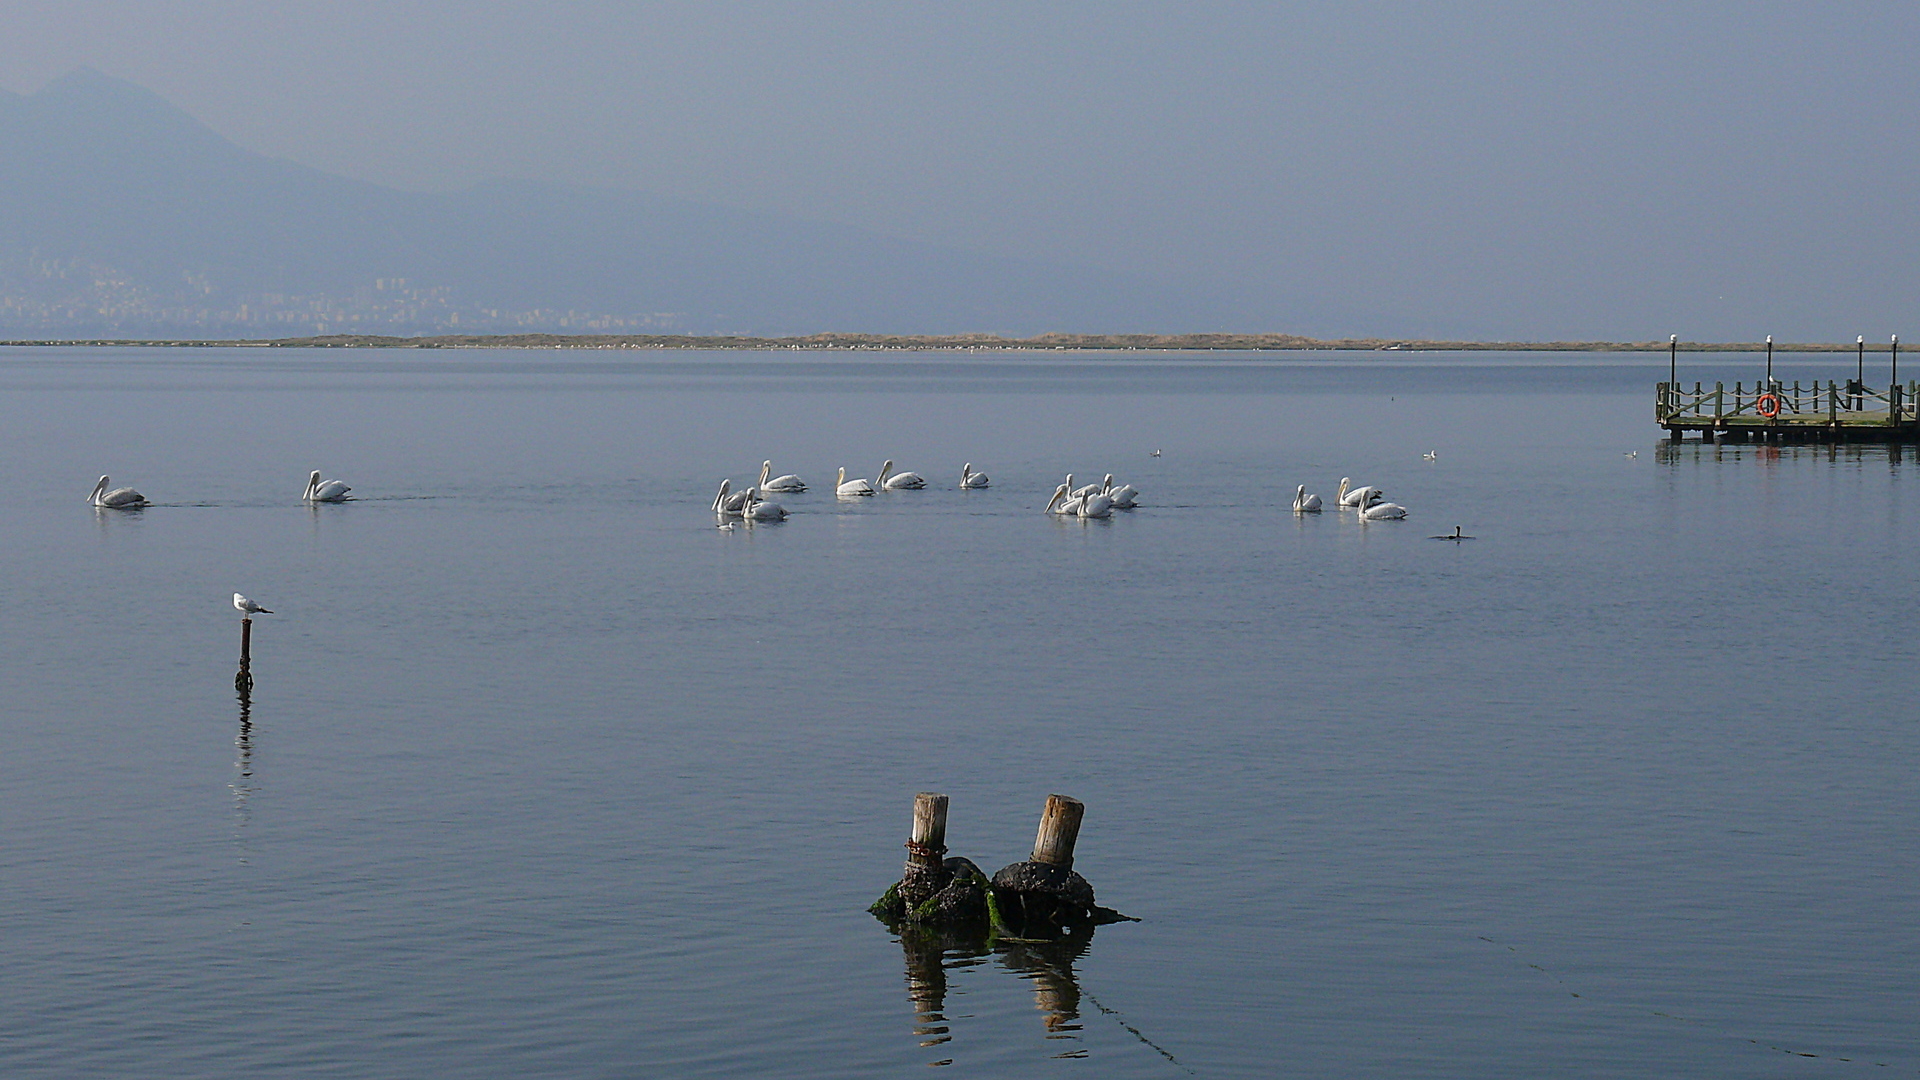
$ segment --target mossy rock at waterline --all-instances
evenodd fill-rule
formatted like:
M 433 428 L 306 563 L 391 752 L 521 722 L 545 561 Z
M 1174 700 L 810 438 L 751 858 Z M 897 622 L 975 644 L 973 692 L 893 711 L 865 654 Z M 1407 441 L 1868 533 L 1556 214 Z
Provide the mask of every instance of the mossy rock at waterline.
M 991 885 L 985 874 L 967 858 L 946 858 L 935 871 L 906 875 L 868 909 L 873 915 L 889 923 L 921 923 L 935 925 L 989 924 L 993 921 Z
M 1029 861 L 1005 866 L 991 880 L 999 922 L 1007 928 L 1024 936 L 1080 925 L 1136 921 L 1112 909 L 1101 907 L 1096 903 L 1093 887 L 1082 875 L 1068 868 L 1048 863 Z
M 896 930 L 904 926 L 941 927 L 975 927 L 1018 938 L 1055 936 L 1068 927 L 1138 920 L 1096 904 L 1092 887 L 1078 872 L 1048 864 L 1028 862 L 1009 865 L 990 879 L 969 860 L 957 857 L 944 860 L 938 867 L 904 876 L 867 910 Z

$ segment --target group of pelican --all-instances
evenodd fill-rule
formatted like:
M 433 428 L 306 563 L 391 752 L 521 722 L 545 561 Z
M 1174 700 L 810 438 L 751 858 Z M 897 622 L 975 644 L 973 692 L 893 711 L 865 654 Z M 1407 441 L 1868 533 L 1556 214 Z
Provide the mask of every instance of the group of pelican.
M 1370 521 L 1403 519 L 1408 515 L 1405 507 L 1386 500 L 1382 489 L 1370 485 L 1351 487 L 1351 478 L 1342 477 L 1335 502 L 1338 509 L 1356 511 L 1358 521 Z M 1303 485 L 1299 485 L 1291 507 L 1296 514 L 1322 512 L 1322 498 L 1317 494 L 1309 494 Z
M 1064 483 L 1058 486 L 1044 509 L 1047 514 L 1085 518 L 1109 518 L 1114 509 L 1134 509 L 1139 491 L 1128 483 L 1115 488 L 1111 474 L 1106 474 L 1102 483 L 1074 487 L 1074 476 L 1069 472 Z
M 728 518 L 752 521 L 781 520 L 788 516 L 785 508 L 766 499 L 765 493 L 802 492 L 808 490 L 806 483 L 795 474 L 771 477 L 771 460 L 763 461 L 758 479 L 742 491 L 733 491 L 731 480 L 723 479 L 710 508 L 722 518 L 722 527 L 728 527 Z M 834 490 L 838 498 L 855 498 L 874 495 L 879 492 L 924 489 L 927 485 L 925 478 L 912 471 L 895 472 L 893 459 L 886 459 L 873 481 L 863 478 L 848 479 L 845 466 L 839 468 Z M 962 489 L 982 489 L 991 485 L 987 474 L 974 471 L 971 462 L 964 464 L 959 484 Z
M 89 499 L 90 504 L 99 509 L 134 510 L 152 505 L 150 501 L 134 488 L 126 487 L 109 490 L 110 476 L 103 475 L 98 480 Z M 337 479 L 323 480 L 321 471 L 311 472 L 301 500 L 310 503 L 328 502 L 333 503 L 352 501 L 351 487 Z

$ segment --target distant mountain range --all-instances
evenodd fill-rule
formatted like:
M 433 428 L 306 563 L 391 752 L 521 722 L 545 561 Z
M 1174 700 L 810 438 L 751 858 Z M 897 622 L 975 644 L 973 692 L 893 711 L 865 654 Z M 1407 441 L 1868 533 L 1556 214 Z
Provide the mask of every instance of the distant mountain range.
M 855 229 L 633 193 L 518 182 L 487 183 L 457 194 L 409 194 L 242 150 L 150 91 L 96 72 L 80 70 L 29 96 L 0 92 L 0 338 L 61 336 L 272 337 L 335 333 L 551 332 L 788 334 L 840 330 L 874 333 L 1033 333 L 1094 328 L 1106 332 L 1248 329 L 1244 315 L 1148 281 L 947 249 Z

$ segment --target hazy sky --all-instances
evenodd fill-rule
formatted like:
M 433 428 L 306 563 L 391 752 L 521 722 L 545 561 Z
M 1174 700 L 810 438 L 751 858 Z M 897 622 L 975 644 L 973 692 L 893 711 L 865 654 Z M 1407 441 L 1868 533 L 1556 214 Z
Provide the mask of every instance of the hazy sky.
M 1464 333 L 1478 336 L 1845 339 L 1905 330 L 1920 281 L 1908 255 L 1919 239 L 1920 147 L 1914 132 L 1920 70 L 1920 4 L 1679 2 L 1560 5 L 1471 3 L 790 3 L 244 2 L 108 3 L 1 0 L 0 86 L 23 93 L 80 64 L 148 86 L 245 147 L 386 185 L 441 191 L 502 175 L 631 188 L 842 222 L 967 248 L 1141 272 L 1271 300 L 1273 324 L 1235 329 Z

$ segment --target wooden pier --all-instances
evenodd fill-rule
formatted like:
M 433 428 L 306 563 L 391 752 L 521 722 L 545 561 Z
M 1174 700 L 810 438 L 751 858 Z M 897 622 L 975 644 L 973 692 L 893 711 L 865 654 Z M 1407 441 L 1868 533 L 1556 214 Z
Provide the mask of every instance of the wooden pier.
M 1856 381 L 1813 381 L 1811 385 L 1757 380 L 1751 384 L 1699 383 L 1659 382 L 1656 391 L 1656 420 L 1676 443 L 1692 432 L 1706 442 L 1826 443 L 1870 442 L 1920 444 L 1920 383 L 1895 383 L 1879 391 Z

